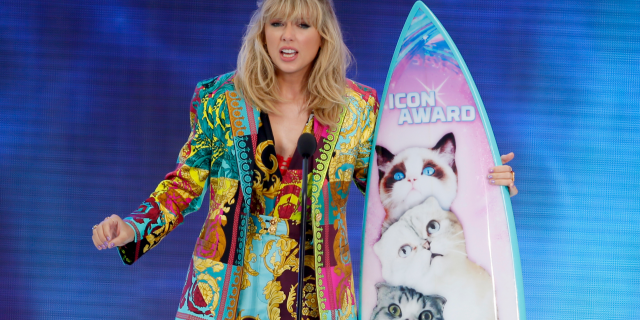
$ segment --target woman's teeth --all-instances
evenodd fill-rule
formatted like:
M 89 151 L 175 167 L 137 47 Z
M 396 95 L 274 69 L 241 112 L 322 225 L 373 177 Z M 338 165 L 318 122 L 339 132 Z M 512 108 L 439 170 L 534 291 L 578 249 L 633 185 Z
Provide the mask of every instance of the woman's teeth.
M 297 52 L 297 51 L 289 49 L 288 49 L 281 50 L 281 51 L 284 57 L 289 58 L 293 57 Z

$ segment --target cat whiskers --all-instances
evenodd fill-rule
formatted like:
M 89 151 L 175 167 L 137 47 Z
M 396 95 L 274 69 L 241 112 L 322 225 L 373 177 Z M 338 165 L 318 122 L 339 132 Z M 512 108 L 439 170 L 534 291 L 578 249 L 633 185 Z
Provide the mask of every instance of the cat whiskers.
M 464 232 L 462 229 L 461 231 L 457 233 L 452 235 L 451 237 L 454 237 Z M 461 241 L 464 242 L 464 241 L 465 240 Z
M 449 252 L 456 253 L 463 255 L 463 256 L 467 256 L 468 255 L 464 252 L 456 250 L 452 250 Z

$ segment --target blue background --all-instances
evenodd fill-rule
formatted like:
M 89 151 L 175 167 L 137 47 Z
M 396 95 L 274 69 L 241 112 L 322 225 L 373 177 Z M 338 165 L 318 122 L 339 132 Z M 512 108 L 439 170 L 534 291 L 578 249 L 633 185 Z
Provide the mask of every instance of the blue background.
M 30 319 L 171 319 L 175 315 L 195 239 L 205 218 L 206 207 L 193 214 L 158 247 L 133 266 L 123 266 L 115 252 L 97 251 L 90 240 L 92 226 L 111 213 L 124 215 L 136 208 L 174 166 L 176 157 L 189 132 L 188 106 L 196 82 L 234 69 L 243 29 L 255 7 L 255 1 L 41 1 L 11 0 L 0 3 L 0 232 L 0 317 Z M 501 152 L 514 151 L 519 195 L 512 199 L 521 255 L 528 319 L 640 319 L 640 46 L 640 3 L 636 1 L 431 1 L 426 2 L 454 39 L 473 76 L 486 107 Z M 358 61 L 350 73 L 352 78 L 382 91 L 394 47 L 413 2 L 405 0 L 335 1 L 347 43 Z M 359 266 L 360 239 L 363 196 L 353 191 L 349 204 L 349 228 L 355 266 Z

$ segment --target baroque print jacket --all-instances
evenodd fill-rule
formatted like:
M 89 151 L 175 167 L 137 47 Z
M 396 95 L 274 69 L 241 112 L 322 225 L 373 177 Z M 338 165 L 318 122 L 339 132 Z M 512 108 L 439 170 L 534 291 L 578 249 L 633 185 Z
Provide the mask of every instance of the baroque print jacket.
M 191 135 L 180 152 L 176 169 L 169 173 L 147 200 L 124 220 L 135 230 L 135 241 L 118 248 L 124 264 L 131 264 L 156 245 L 171 231 L 181 223 L 186 215 L 200 208 L 206 191 L 210 190 L 210 209 L 195 246 L 177 315 L 178 319 L 242 320 L 238 312 L 238 297 L 246 279 L 243 268 L 250 210 L 257 133 L 260 125 L 260 112 L 246 103 L 234 89 L 233 72 L 197 83 L 190 109 Z M 354 286 L 346 225 L 346 204 L 352 180 L 364 192 L 379 103 L 375 90 L 348 80 L 345 103 L 338 125 L 333 127 L 317 126 L 313 132 L 319 142 L 309 179 L 309 198 L 311 203 L 312 239 L 315 267 L 318 310 L 322 320 L 348 320 L 357 318 Z

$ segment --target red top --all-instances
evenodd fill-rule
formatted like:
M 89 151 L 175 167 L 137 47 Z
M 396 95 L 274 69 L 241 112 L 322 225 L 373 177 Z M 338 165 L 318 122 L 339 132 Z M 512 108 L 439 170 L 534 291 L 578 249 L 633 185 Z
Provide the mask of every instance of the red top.
M 285 175 L 291 162 L 292 158 L 292 157 L 285 158 L 280 155 L 277 155 L 276 153 L 278 164 L 279 162 L 279 166 L 281 174 L 283 177 Z

